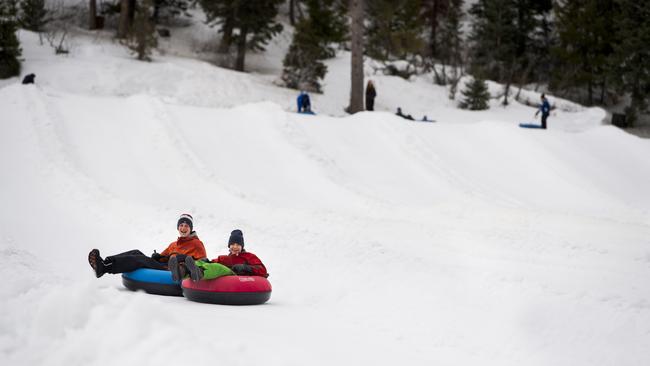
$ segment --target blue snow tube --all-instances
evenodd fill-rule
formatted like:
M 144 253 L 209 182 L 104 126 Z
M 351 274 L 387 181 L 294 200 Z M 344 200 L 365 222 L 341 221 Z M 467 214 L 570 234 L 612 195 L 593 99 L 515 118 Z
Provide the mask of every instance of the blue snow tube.
M 182 290 L 180 283 L 172 280 L 171 272 L 166 270 L 159 270 L 146 268 L 142 268 L 131 272 L 123 273 L 122 278 L 123 285 L 128 289 L 132 291 L 143 290 L 148 293 L 153 294 L 169 296 L 183 296 Z
M 529 123 L 521 123 L 520 122 L 519 127 L 524 128 L 541 129 L 542 129 L 542 126 L 537 124 Z

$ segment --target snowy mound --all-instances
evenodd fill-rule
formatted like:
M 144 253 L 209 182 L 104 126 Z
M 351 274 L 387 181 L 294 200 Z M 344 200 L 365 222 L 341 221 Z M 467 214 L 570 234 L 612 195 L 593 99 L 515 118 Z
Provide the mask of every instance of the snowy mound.
M 516 124 L 532 119 L 535 109 L 520 104 L 477 112 L 458 111 L 442 89 L 425 81 L 373 76 L 378 89 L 378 112 L 339 117 L 347 99 L 347 54 L 331 61 L 324 94 L 314 97 L 319 116 L 293 114 L 295 91 L 275 87 L 268 76 L 236 73 L 193 60 L 162 56 L 150 65 L 131 60 L 119 47 L 81 39 L 70 57 L 54 58 L 28 33 L 22 33 L 26 71 L 37 73 L 37 86 L 6 82 L 0 90 L 1 129 L 0 252 L 3 256 L 0 327 L 0 361 L 3 365 L 154 364 L 187 362 L 188 355 L 205 354 L 224 364 L 305 365 L 390 364 L 501 365 L 640 365 L 650 362 L 650 285 L 645 280 L 650 274 L 650 143 L 602 124 L 602 109 L 558 110 L 549 120 L 549 131 L 519 130 Z M 203 304 L 125 291 L 116 275 L 95 279 L 85 260 L 89 249 L 99 248 L 104 255 L 137 248 L 149 253 L 174 241 L 176 217 L 180 212 L 192 212 L 196 229 L 211 258 L 225 252 L 229 230 L 240 227 L 246 236 L 246 248 L 260 256 L 270 270 L 274 293 L 268 306 L 236 308 Z M 410 122 L 392 115 L 397 104 L 415 114 L 426 114 L 437 123 Z

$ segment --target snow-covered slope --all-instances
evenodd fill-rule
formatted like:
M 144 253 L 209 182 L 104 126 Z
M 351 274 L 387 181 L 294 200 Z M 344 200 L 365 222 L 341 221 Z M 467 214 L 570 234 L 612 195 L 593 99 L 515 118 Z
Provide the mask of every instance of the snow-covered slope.
M 293 114 L 295 92 L 273 86 L 271 76 L 237 73 L 192 60 L 168 56 L 149 64 L 134 61 L 117 46 L 81 37 L 70 57 L 56 58 L 29 33 L 22 33 L 26 72 L 37 73 L 37 86 L 22 86 L 14 79 L 0 88 L 0 170 L 0 249 L 2 256 L 0 295 L 0 363 L 4 365 L 85 365 L 207 362 L 234 365 L 430 364 L 455 365 L 641 365 L 650 362 L 650 201 L 650 142 L 601 124 L 600 109 L 557 110 L 547 131 L 518 129 L 517 123 L 531 119 L 535 109 L 520 105 L 480 112 L 458 111 L 446 97 L 446 91 L 422 80 L 410 81 L 375 75 L 379 112 L 340 117 L 347 100 L 347 56 L 331 60 L 324 95 L 314 96 L 318 117 Z M 265 260 L 275 292 L 265 306 L 235 307 L 208 305 L 126 291 L 116 275 L 94 279 L 85 257 L 96 246 L 106 255 L 134 248 L 159 251 L 175 238 L 175 221 L 182 211 L 194 214 L 196 229 L 212 257 L 225 252 L 228 233 L 235 228 L 243 229 L 247 248 Z M 427 114 L 438 123 L 409 122 L 390 114 L 398 104 L 412 114 Z

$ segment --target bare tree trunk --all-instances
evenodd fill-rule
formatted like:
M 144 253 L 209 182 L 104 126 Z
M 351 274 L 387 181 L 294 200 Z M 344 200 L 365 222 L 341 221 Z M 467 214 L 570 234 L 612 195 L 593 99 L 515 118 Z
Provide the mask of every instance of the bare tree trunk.
M 235 70 L 240 71 L 244 71 L 245 59 L 247 41 L 246 39 L 248 30 L 245 26 L 241 28 L 239 37 L 237 45 L 237 54 L 235 66 Z
M 438 0 L 432 0 L 431 13 L 431 25 L 430 23 L 431 30 L 430 47 L 431 57 L 435 58 L 437 55 L 437 38 L 438 16 Z
M 504 99 L 502 104 L 503 106 L 507 106 L 509 104 L 508 99 L 510 88 L 511 83 L 510 80 L 508 80 L 504 88 Z
M 364 80 L 363 67 L 363 28 L 364 6 L 364 0 L 350 0 L 351 32 L 351 82 L 350 103 L 346 111 L 352 114 L 364 110 L 363 101 L 363 84 Z
M 289 12 L 290 24 L 293 26 L 295 26 L 295 12 L 296 0 L 290 0 L 289 5 Z
M 93 30 L 97 29 L 96 14 L 97 5 L 96 0 L 89 0 L 89 30 Z
M 134 20 L 135 16 L 136 0 L 129 0 L 129 5 L 128 3 L 129 8 L 128 11 L 129 27 L 133 25 Z
M 121 0 L 120 14 L 117 37 L 122 39 L 127 37 L 128 32 L 129 28 L 129 20 L 128 16 L 129 12 L 129 4 L 130 0 Z
M 432 65 L 432 70 L 434 74 L 434 83 L 438 85 L 442 85 L 441 78 L 441 77 L 439 74 L 436 66 L 434 62 Z
M 447 76 L 446 65 L 446 61 L 442 63 L 442 85 L 447 85 Z
M 430 11 L 428 16 L 430 23 L 430 30 L 429 49 L 431 53 L 431 58 L 437 58 L 438 54 L 438 44 L 437 33 L 439 26 L 439 19 L 445 16 L 449 9 L 449 0 L 429 0 L 430 4 Z
M 524 71 L 519 82 L 519 88 L 517 93 L 515 97 L 515 100 L 519 101 L 520 99 L 520 93 L 523 87 L 523 85 L 527 83 L 528 79 L 528 77 L 532 71 L 535 65 L 535 63 L 529 60 L 527 67 Z
M 629 127 L 633 127 L 637 123 L 638 117 L 639 112 L 643 103 L 643 97 L 640 93 L 640 80 L 641 78 L 637 76 L 632 86 L 631 95 L 631 101 L 629 106 L 625 108 L 626 122 Z
M 509 65 L 504 65 L 506 66 L 508 70 L 506 71 L 502 69 L 503 70 L 502 74 L 507 76 L 506 85 L 505 83 L 504 92 L 504 99 L 502 105 L 508 107 L 509 103 L 508 99 L 511 86 L 515 77 L 515 65 L 518 61 L 514 58 Z
M 456 95 L 457 89 L 458 84 L 463 74 L 463 69 L 459 70 L 460 65 L 453 68 L 452 72 L 452 78 L 450 84 L 449 93 L 448 97 L 450 100 L 454 100 Z
M 229 52 L 233 37 L 232 38 L 233 30 L 233 22 L 231 19 L 227 18 L 224 23 L 223 28 L 223 36 L 219 45 L 218 49 L 218 53 L 225 54 Z

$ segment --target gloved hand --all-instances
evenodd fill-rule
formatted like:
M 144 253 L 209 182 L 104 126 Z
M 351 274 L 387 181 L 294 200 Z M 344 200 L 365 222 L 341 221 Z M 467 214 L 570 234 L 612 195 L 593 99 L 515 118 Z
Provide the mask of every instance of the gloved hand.
M 156 261 L 161 261 L 159 260 L 163 257 L 159 254 L 155 250 L 151 256 L 152 259 Z
M 251 266 L 247 264 L 237 264 L 232 267 L 232 271 L 239 275 L 248 275 L 253 274 L 253 270 Z

